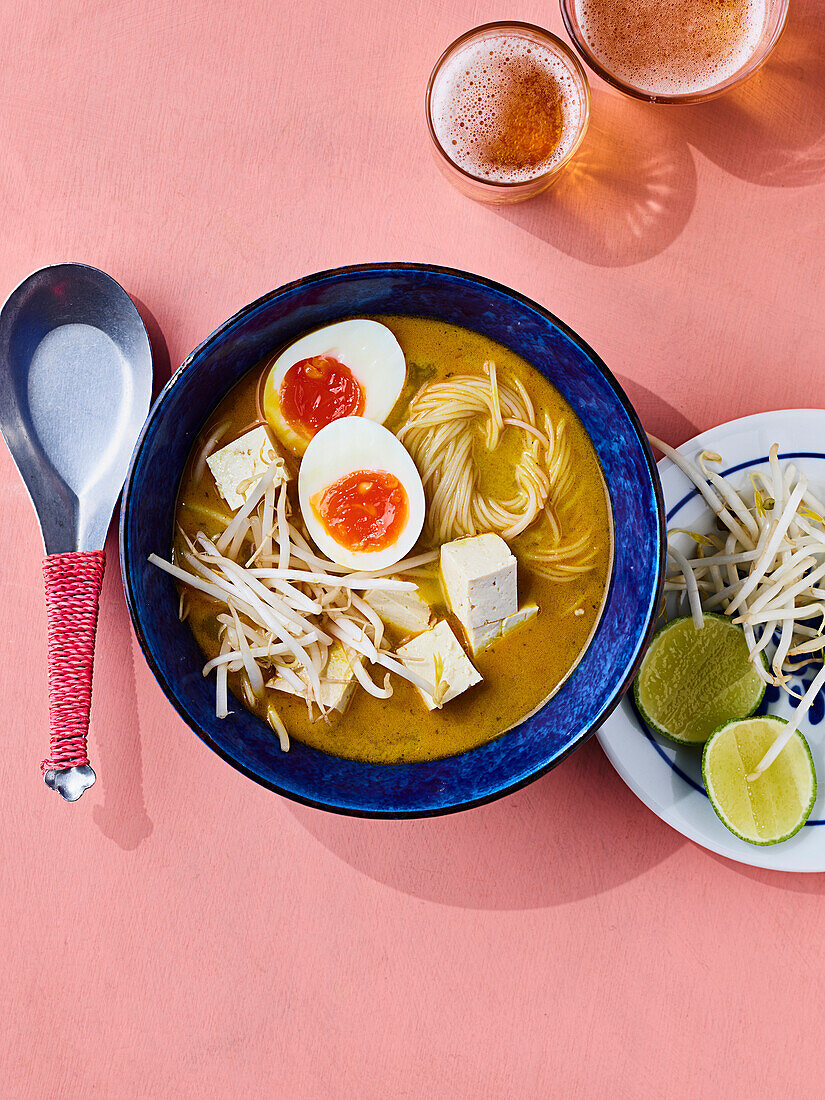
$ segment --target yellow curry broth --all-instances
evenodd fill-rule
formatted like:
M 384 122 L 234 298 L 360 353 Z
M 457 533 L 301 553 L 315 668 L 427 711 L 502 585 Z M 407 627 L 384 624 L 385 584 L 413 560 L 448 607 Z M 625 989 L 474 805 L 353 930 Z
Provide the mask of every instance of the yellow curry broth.
M 378 700 L 357 687 L 345 713 L 310 721 L 305 702 L 280 692 L 268 692 L 292 738 L 332 754 L 375 763 L 418 762 L 457 754 L 492 740 L 536 710 L 570 674 L 594 630 L 603 601 L 611 558 L 611 533 L 607 498 L 599 464 L 587 434 L 558 391 L 525 361 L 510 350 L 474 332 L 425 318 L 379 317 L 397 336 L 408 362 L 408 383 L 386 425 L 394 431 L 403 422 L 410 399 L 423 383 L 458 373 L 478 373 L 486 359 L 495 360 L 501 378 L 514 373 L 524 384 L 537 409 L 547 409 L 554 423 L 565 415 L 577 470 L 577 482 L 599 550 L 593 569 L 582 578 L 561 585 L 532 572 L 519 553 L 530 532 L 512 545 L 519 560 L 519 603 L 535 601 L 540 609 L 538 616 L 495 643 L 472 660 L 485 680 L 437 711 L 429 712 L 411 684 L 393 675 L 394 694 L 390 700 Z M 264 363 L 247 374 L 219 405 L 203 429 L 185 469 L 178 499 L 177 520 L 191 538 L 200 530 L 216 535 L 230 515 L 207 468 L 196 478 L 196 459 L 206 437 L 224 420 L 234 425 L 225 438 L 234 438 L 257 419 L 256 392 Z M 220 649 L 214 603 L 181 586 L 186 593 L 190 625 L 201 649 L 211 659 Z M 478 452 L 480 477 L 486 490 L 505 494 L 510 487 L 509 470 Z M 434 576 L 422 582 L 422 592 L 430 602 L 438 599 L 437 616 L 449 618 L 456 635 L 463 640 L 461 627 L 449 614 Z M 229 686 L 236 698 L 242 699 L 240 675 L 229 675 Z M 266 701 L 249 708 L 265 718 Z M 504 448 L 516 447 L 517 438 L 503 436 Z M 578 537 L 575 528 L 565 531 L 565 537 Z M 176 535 L 176 553 L 182 548 Z

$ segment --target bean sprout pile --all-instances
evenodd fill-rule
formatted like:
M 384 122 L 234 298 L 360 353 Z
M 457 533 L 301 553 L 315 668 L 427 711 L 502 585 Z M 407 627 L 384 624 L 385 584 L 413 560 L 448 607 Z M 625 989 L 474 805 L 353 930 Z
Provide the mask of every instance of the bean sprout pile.
M 697 629 L 703 628 L 705 611 L 722 611 L 743 628 L 752 663 L 761 678 L 799 700 L 793 716 L 748 779 L 753 781 L 771 765 L 797 730 L 825 682 L 825 663 L 802 696 L 791 686 L 791 678 L 814 661 L 821 660 L 825 649 L 825 505 L 811 491 L 806 476 L 791 462 L 780 464 L 778 443 L 770 448 L 768 469 L 749 474 L 750 490 L 739 491 L 713 467 L 723 462 L 720 455 L 704 450 L 695 464 L 658 439 L 648 438 L 692 481 L 716 518 L 716 530 L 709 533 L 670 529 L 667 552 L 673 570 L 666 578 L 665 590 L 687 606 Z M 763 662 L 773 648 L 767 669 Z M 695 548 L 687 549 L 688 539 Z
M 333 645 L 341 646 L 359 686 L 376 698 L 387 699 L 393 694 L 388 673 L 393 672 L 428 693 L 438 705 L 449 687 L 436 666 L 432 683 L 399 662 L 386 638 L 382 621 L 363 596 L 375 591 L 413 591 L 416 582 L 402 577 L 436 560 L 438 551 L 416 555 L 383 571 L 354 573 L 315 552 L 291 516 L 284 462 L 279 457 L 254 485 L 241 485 L 242 492 L 251 489 L 245 503 L 214 541 L 201 531 L 193 541 L 180 528 L 186 549 L 171 563 L 153 553 L 148 560 L 180 581 L 215 601 L 221 644 L 220 653 L 204 665 L 203 676 L 216 672 L 216 716 L 228 716 L 228 673 L 240 673 L 242 691 L 248 704 L 267 699 L 267 718 L 285 752 L 289 747 L 288 735 L 269 690 L 285 684 L 307 702 L 310 717 L 327 713 L 324 675 Z M 374 681 L 365 665 L 374 665 L 384 673 L 382 685 Z M 181 604 L 181 618 L 186 614 L 185 595 Z

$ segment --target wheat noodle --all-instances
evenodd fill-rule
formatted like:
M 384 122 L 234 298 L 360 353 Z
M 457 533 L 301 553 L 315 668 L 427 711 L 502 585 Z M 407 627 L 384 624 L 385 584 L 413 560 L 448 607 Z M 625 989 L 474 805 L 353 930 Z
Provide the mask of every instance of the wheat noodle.
M 419 468 L 428 502 L 427 531 L 433 542 L 444 543 L 459 537 L 493 531 L 509 541 L 531 529 L 540 537 L 525 552 L 535 570 L 557 581 L 568 581 L 591 570 L 597 553 L 589 526 L 579 538 L 565 540 L 565 528 L 581 528 L 582 509 L 574 494 L 575 473 L 572 452 L 564 418 L 555 427 L 545 412 L 543 427 L 537 426 L 535 409 L 522 383 L 515 377 L 499 380 L 494 362 L 486 361 L 483 375 L 460 375 L 425 385 L 411 401 L 408 418 L 398 434 Z M 520 432 L 523 438 L 522 452 L 513 469 L 515 492 L 501 499 L 481 490 L 475 450 L 482 443 L 490 452 L 498 448 L 505 430 Z

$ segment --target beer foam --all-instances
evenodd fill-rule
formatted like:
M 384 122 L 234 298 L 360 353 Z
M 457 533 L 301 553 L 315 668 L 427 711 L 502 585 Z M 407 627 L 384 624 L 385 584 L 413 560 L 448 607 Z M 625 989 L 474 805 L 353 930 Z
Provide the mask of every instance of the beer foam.
M 438 141 L 451 160 L 468 173 L 493 183 L 524 183 L 543 175 L 565 158 L 577 139 L 585 106 L 579 83 L 566 60 L 547 46 L 514 34 L 499 33 L 467 43 L 444 62 L 435 79 L 430 96 L 430 115 Z M 508 124 L 512 121 L 514 102 L 527 79 L 540 89 L 531 106 L 536 106 L 545 88 L 553 100 L 546 108 L 557 116 L 552 124 L 547 117 L 536 119 L 536 127 L 525 127 L 530 115 L 520 115 L 521 135 L 529 142 L 529 132 L 540 133 L 542 126 L 557 125 L 558 135 L 546 156 L 535 156 L 538 145 L 527 151 L 522 164 L 502 163 L 503 157 L 490 157 L 492 149 L 506 147 L 514 161 L 519 153 L 508 132 Z
M 767 19 L 767 0 L 636 0 L 631 4 L 617 0 L 575 0 L 575 13 L 584 37 L 597 60 L 611 74 L 623 82 L 652 95 L 680 95 L 700 93 L 728 79 L 749 61 L 758 48 Z

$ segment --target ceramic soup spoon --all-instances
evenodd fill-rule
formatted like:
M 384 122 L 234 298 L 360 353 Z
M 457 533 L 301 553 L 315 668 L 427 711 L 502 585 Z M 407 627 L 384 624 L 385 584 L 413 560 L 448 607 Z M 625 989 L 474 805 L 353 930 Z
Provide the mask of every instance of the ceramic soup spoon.
M 45 782 L 71 802 L 96 781 L 87 754 L 94 644 L 107 531 L 138 435 L 148 412 L 152 386 L 152 357 L 148 336 L 137 309 L 121 286 L 100 270 L 81 264 L 58 264 L 33 273 L 16 288 L 0 311 L 0 429 L 31 497 L 39 521 L 46 554 L 43 564 L 47 606 L 50 751 L 42 766 Z

